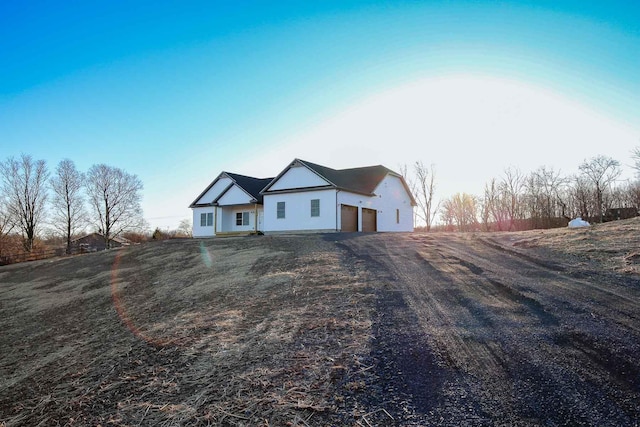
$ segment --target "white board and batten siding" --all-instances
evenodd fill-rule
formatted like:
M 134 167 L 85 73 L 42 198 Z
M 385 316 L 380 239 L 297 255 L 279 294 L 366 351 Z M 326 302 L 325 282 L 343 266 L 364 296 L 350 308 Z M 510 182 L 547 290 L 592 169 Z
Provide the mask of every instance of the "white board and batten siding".
M 375 196 L 369 196 L 343 191 L 338 192 L 338 203 L 350 206 L 354 206 L 358 208 L 358 230 L 362 232 L 362 208 L 376 210 L 377 231 L 382 232 L 413 232 L 413 207 L 410 199 L 401 181 L 398 177 L 388 174 L 374 190 Z M 338 213 L 339 226 L 341 230 L 340 216 Z
M 248 204 L 252 203 L 253 198 L 249 195 L 237 185 L 234 185 L 219 198 L 217 202 L 218 206 L 226 206 Z
M 322 178 L 312 171 L 301 165 L 293 166 L 282 175 L 278 179 L 269 189 L 269 191 L 274 191 L 292 189 L 320 187 L 330 185 L 327 181 Z
M 379 184 L 374 191 L 378 198 L 376 208 L 378 211 L 377 217 L 378 225 L 378 231 L 393 232 L 413 232 L 413 216 L 414 210 L 409 196 L 400 178 L 389 173 Z
M 327 189 L 325 190 L 305 191 L 290 193 L 264 194 L 264 217 L 265 233 L 273 232 L 336 231 L 336 189 Z M 316 200 L 319 205 L 318 216 L 312 216 L 312 200 Z M 278 202 L 284 202 L 284 218 L 278 218 Z
M 376 211 L 376 230 L 384 232 L 413 232 L 413 208 L 411 201 L 401 181 L 398 177 L 388 174 L 374 190 L 375 196 L 371 196 L 333 189 L 295 192 L 289 193 L 265 194 L 264 200 L 265 232 L 304 231 L 338 231 L 342 229 L 341 218 L 341 205 L 355 206 L 358 210 L 357 231 L 363 231 L 362 220 L 363 216 L 362 209 L 371 209 Z M 319 199 L 320 207 L 320 216 L 311 218 L 311 199 Z M 285 202 L 285 218 L 277 218 L 277 202 Z
M 202 225 L 202 214 L 205 214 L 205 218 L 216 221 L 215 206 L 204 206 L 202 207 L 196 207 L 192 208 L 193 212 L 192 232 L 194 237 L 211 237 L 215 236 L 215 224 L 212 222 L 208 222 L 204 225 Z M 195 204 L 206 204 L 211 203 L 222 194 L 223 191 L 229 187 L 233 182 L 231 179 L 225 176 L 221 176 L 217 180 L 196 202 Z
M 207 206 L 205 207 L 196 207 L 192 208 L 193 212 L 193 216 L 192 229 L 193 237 L 211 237 L 215 236 L 215 228 L 213 222 L 209 225 L 201 226 L 201 215 L 204 214 L 206 219 L 208 214 L 211 214 L 212 221 L 215 221 L 216 216 L 215 213 L 215 206 Z
M 210 188 L 197 200 L 195 204 L 207 204 L 212 202 L 219 197 L 222 192 L 233 182 L 230 178 L 226 177 L 220 177 L 214 184 L 214 185 Z

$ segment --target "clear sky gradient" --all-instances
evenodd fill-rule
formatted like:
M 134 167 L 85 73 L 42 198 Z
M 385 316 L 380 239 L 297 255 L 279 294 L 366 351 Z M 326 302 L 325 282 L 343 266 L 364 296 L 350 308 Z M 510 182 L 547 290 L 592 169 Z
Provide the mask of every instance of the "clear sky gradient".
M 180 220 L 191 216 L 188 205 L 223 170 L 262 177 L 274 176 L 295 157 L 337 168 L 382 164 L 392 169 L 419 160 L 436 166 L 439 197 L 462 191 L 480 195 L 485 182 L 512 165 L 528 173 L 540 166 L 554 167 L 566 175 L 573 173 L 584 159 L 603 153 L 622 162 L 626 178 L 632 178 L 630 151 L 640 144 L 640 1 L 449 1 L 431 2 L 311 1 L 245 2 L 186 1 L 32 2 L 1 2 L 0 7 L 0 160 L 25 153 L 47 161 L 52 171 L 62 158 L 71 158 L 82 171 L 99 162 L 116 166 L 138 175 L 145 184 L 143 208 L 150 227 L 176 227 Z

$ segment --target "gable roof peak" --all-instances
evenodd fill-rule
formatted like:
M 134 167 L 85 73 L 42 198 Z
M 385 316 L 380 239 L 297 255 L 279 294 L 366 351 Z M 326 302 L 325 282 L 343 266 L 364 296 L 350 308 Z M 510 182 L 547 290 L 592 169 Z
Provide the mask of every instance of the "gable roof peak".
M 307 168 L 314 173 L 328 182 L 335 188 L 347 191 L 368 195 L 372 195 L 375 189 L 388 173 L 396 173 L 381 165 L 360 167 L 347 169 L 335 169 L 297 158 L 296 158 L 276 177 L 272 183 L 263 190 L 263 193 L 268 192 L 270 186 L 282 176 L 291 168 L 301 165 Z
M 190 208 L 201 206 L 213 206 L 221 196 L 227 192 L 234 184 L 238 186 L 258 203 L 263 204 L 263 198 L 260 191 L 271 182 L 274 178 L 257 178 L 245 175 L 230 172 L 222 171 L 200 195 L 196 199 L 190 206 Z M 196 203 L 215 185 L 214 184 L 222 178 L 229 178 L 233 183 L 229 185 L 223 190 L 218 195 L 211 203 L 201 204 Z

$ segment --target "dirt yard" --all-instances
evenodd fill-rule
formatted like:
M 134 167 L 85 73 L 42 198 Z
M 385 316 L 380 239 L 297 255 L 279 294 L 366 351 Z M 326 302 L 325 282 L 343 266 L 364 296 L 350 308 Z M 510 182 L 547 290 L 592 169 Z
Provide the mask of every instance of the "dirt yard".
M 550 425 L 637 426 L 640 421 L 640 224 L 639 218 L 585 229 L 485 234 L 338 234 L 167 241 L 101 253 L 0 267 L 0 426 L 138 426 L 226 425 L 231 426 L 525 426 Z

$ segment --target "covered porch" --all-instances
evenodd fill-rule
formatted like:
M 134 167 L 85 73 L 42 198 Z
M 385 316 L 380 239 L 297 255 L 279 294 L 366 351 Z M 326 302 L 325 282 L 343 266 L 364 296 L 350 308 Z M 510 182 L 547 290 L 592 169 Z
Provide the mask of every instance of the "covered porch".
M 255 234 L 262 231 L 263 215 L 263 207 L 259 204 L 244 204 L 240 205 L 217 206 L 215 210 L 215 235 L 220 237 L 227 236 Z

